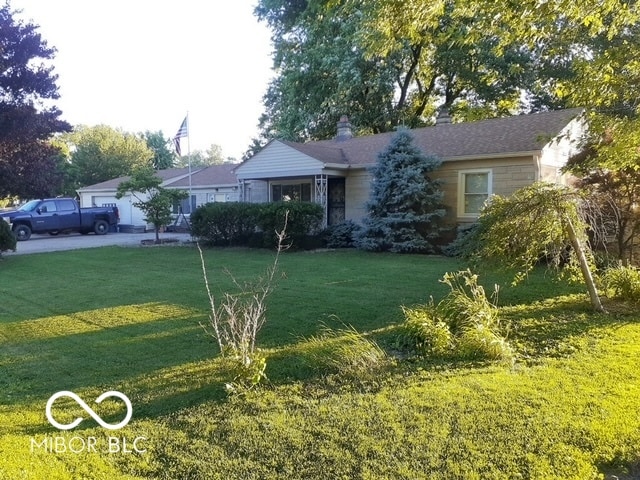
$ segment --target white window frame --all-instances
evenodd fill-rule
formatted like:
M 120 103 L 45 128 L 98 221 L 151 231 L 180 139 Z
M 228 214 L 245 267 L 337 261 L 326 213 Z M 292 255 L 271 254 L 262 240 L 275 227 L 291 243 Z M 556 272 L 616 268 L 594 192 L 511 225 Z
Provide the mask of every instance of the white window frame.
M 465 189 L 465 183 L 466 175 L 473 174 L 487 174 L 487 199 L 489 199 L 493 193 L 493 172 L 491 168 L 485 168 L 481 169 L 470 169 L 458 171 L 458 195 L 457 216 L 460 218 L 478 218 L 480 213 L 472 212 L 465 212 L 465 198 L 466 194 Z

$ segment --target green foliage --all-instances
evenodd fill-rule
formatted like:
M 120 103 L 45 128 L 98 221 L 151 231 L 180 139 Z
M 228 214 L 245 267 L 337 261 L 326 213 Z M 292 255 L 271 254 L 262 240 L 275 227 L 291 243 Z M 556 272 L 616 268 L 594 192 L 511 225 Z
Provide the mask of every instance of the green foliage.
M 325 241 L 326 247 L 331 248 L 351 248 L 355 246 L 354 241 L 361 227 L 352 220 L 348 220 L 337 224 L 328 226 L 322 233 L 322 235 Z
M 116 198 L 120 198 L 129 193 L 138 200 L 132 204 L 142 210 L 146 216 L 144 220 L 155 225 L 156 243 L 160 243 L 159 234 L 160 228 L 170 223 L 172 219 L 172 207 L 175 202 L 188 197 L 188 192 L 182 190 L 168 189 L 161 186 L 163 180 L 156 175 L 152 167 L 148 166 L 149 167 L 137 169 L 129 179 L 119 184 L 117 191 Z
M 411 308 L 403 306 L 404 321 L 402 331 L 398 339 L 398 343 L 400 347 L 428 357 L 443 357 L 453 352 L 453 335 L 448 325 L 443 321 L 439 317 L 436 306 L 432 303 Z
M 625 266 L 620 264 L 617 266 L 607 268 L 602 275 L 601 279 L 604 289 L 612 294 L 614 298 L 638 302 L 640 301 L 640 270 L 632 266 Z
M 287 238 L 286 243 L 294 248 L 304 248 L 307 236 L 318 232 L 324 213 L 321 206 L 313 203 L 305 202 L 291 201 L 256 204 L 228 202 L 207 204 L 197 208 L 192 217 L 193 233 L 204 241 L 213 245 L 230 245 L 272 248 L 278 245 L 278 233 L 281 232 L 287 217 Z M 255 233 L 261 231 L 261 236 Z
M 170 143 L 169 139 L 165 138 L 162 131 L 150 132 L 152 131 L 146 131 L 140 135 L 145 140 L 148 147 L 153 153 L 152 165 L 155 170 L 160 170 L 173 167 L 174 163 L 174 153 L 168 146 Z
M 16 238 L 11 230 L 9 225 L 4 219 L 0 219 L 0 257 L 2 252 L 10 250 L 15 251 L 17 242 Z
M 285 217 L 287 217 L 287 238 L 286 242 L 294 248 L 298 247 L 303 243 L 306 236 L 318 232 L 321 224 L 324 213 L 323 208 L 319 205 L 314 203 L 295 201 L 285 201 L 262 204 L 258 218 L 258 228 L 264 233 L 263 246 L 269 248 L 273 248 L 277 243 L 278 238 L 277 234 L 281 231 L 285 222 Z
M 467 359 L 483 359 L 513 361 L 514 350 L 500 333 L 501 329 L 498 307 L 487 298 L 483 287 L 478 282 L 478 276 L 466 270 L 450 273 L 446 273 L 441 281 L 450 287 L 450 291 L 437 305 L 433 303 L 411 308 L 403 307 L 404 319 L 403 330 L 399 338 L 400 345 L 427 357 L 443 357 L 450 356 Z M 494 301 L 497 301 L 498 286 L 494 286 Z
M 131 175 L 137 170 L 151 168 L 154 153 L 148 146 L 146 141 L 136 135 L 104 125 L 99 125 L 91 127 L 83 126 L 77 127 L 75 131 L 63 137 L 71 151 L 71 173 L 77 187 L 91 185 L 116 178 Z
M 389 251 L 397 253 L 429 253 L 434 251 L 434 241 L 439 235 L 439 221 L 445 214 L 439 182 L 431 179 L 428 175 L 442 164 L 436 157 L 424 155 L 413 143 L 413 138 L 407 129 L 401 129 L 394 135 L 386 149 L 378 154 L 378 161 L 372 172 L 373 177 L 370 196 L 367 206 L 368 214 L 355 240 L 356 247 L 368 251 Z
M 227 354 L 223 355 L 222 368 L 225 375 L 233 380 L 225 382 L 225 388 L 228 394 L 244 394 L 255 388 L 262 382 L 267 379 L 266 373 L 267 361 L 266 355 L 258 348 L 243 357 L 236 352 L 231 351 Z
M 268 345 L 268 383 L 245 394 L 225 396 L 222 387 L 229 377 L 223 357 L 211 358 L 212 342 L 196 325 L 207 317 L 207 301 L 196 287 L 203 280 L 191 248 L 100 248 L 38 255 L 17 255 L 2 263 L 8 282 L 0 282 L 3 313 L 0 317 L 0 385 L 3 393 L 0 477 L 12 479 L 141 478 L 219 478 L 304 479 L 348 478 L 513 479 L 576 480 L 637 476 L 640 417 L 628 413 L 640 411 L 640 321 L 637 308 L 616 316 L 597 315 L 587 308 L 577 290 L 562 283 L 550 284 L 541 268 L 533 271 L 523 286 L 501 291 L 501 318 L 513 324 L 509 337 L 519 352 L 516 365 L 404 362 L 373 372 L 379 387 L 364 391 L 357 382 L 344 382 L 337 390 L 314 371 L 298 366 L 306 356 L 306 338 L 318 333 L 318 312 L 336 312 L 369 339 L 402 318 L 397 306 L 414 304 L 424 300 L 425 288 L 438 300 L 450 288 L 436 280 L 459 267 L 454 259 L 419 255 L 374 255 L 356 251 L 295 253 L 281 257 L 288 277 L 269 300 L 270 320 L 261 333 L 261 345 Z M 43 409 L 50 393 L 70 388 L 88 402 L 114 385 L 131 399 L 135 416 L 119 436 L 145 437 L 146 454 L 58 454 L 29 452 L 29 438 L 47 435 Z M 249 279 L 273 254 L 263 250 L 218 249 L 205 259 L 211 267 L 223 266 Z M 55 435 L 105 438 L 106 432 L 87 417 L 81 429 Z M 227 275 L 212 275 L 216 290 L 228 291 L 234 287 Z M 69 290 L 67 278 L 75 278 L 74 288 Z M 29 302 L 15 292 L 29 292 Z M 509 282 L 502 275 L 490 281 Z M 44 274 L 48 280 L 46 289 L 41 288 Z
M 388 359 L 386 354 L 375 341 L 371 340 L 351 326 L 346 326 L 337 330 L 324 326 L 319 334 L 306 339 L 303 347 L 306 361 L 310 367 L 323 373 L 336 374 L 349 380 L 354 379 L 364 380 L 370 378 L 386 365 Z
M 71 126 L 60 118 L 62 113 L 53 103 L 60 97 L 52 63 L 56 50 L 48 45 L 39 32 L 38 25 L 20 20 L 17 12 L 12 10 L 9 2 L 4 2 L 0 7 L 0 103 L 0 197 L 17 196 L 27 199 L 57 194 L 63 183 L 59 170 L 60 163 L 59 150 L 48 142 L 54 134 L 70 131 Z
M 261 204 L 238 202 L 215 202 L 202 205 L 193 212 L 190 218 L 191 222 L 192 234 L 197 237 L 212 245 L 222 246 L 241 245 L 246 246 L 257 227 L 259 213 L 262 208 Z
M 581 214 L 579 207 L 581 196 L 575 189 L 546 182 L 537 182 L 518 190 L 509 198 L 494 196 L 489 204 L 484 207 L 478 220 L 479 227 L 473 231 L 465 238 L 471 246 L 478 245 L 478 249 L 472 253 L 473 260 L 489 263 L 499 263 L 502 267 L 516 270 L 515 283 L 523 279 L 533 268 L 540 259 L 547 259 L 557 266 L 564 262 L 574 267 L 574 273 L 579 269 L 588 291 L 592 306 L 597 311 L 604 312 L 592 274 L 593 260 L 587 241 L 587 225 Z

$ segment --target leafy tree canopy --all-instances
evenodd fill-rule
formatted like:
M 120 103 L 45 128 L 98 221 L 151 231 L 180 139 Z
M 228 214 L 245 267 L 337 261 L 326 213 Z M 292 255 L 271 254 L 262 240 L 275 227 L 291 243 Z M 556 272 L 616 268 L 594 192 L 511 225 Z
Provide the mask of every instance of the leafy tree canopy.
M 563 0 L 548 1 L 496 2 L 492 0 L 380 0 L 375 2 L 338 0 L 328 2 L 313 0 L 260 0 L 255 10 L 257 17 L 268 24 L 273 33 L 275 76 L 264 98 L 265 112 L 261 120 L 262 141 L 277 137 L 300 141 L 328 138 L 334 135 L 336 118 L 346 113 L 364 134 L 388 131 L 401 124 L 413 127 L 432 122 L 437 105 L 443 104 L 449 108 L 455 121 L 505 115 L 568 106 L 616 106 L 638 100 L 638 73 L 640 66 L 637 57 L 638 6 L 635 1 L 613 0 L 578 2 Z
M 154 169 L 158 170 L 170 168 L 174 166 L 174 154 L 170 146 L 172 142 L 170 139 L 164 137 L 163 131 L 150 132 L 152 131 L 146 131 L 140 135 L 146 142 L 148 147 L 153 153 L 152 163 Z
M 151 166 L 147 166 L 136 169 L 130 179 L 123 182 L 118 186 L 116 197 L 121 198 L 129 192 L 137 200 L 132 204 L 140 209 L 146 214 L 145 221 L 154 225 L 156 238 L 156 243 L 160 243 L 159 233 L 161 228 L 171 222 L 172 218 L 172 206 L 174 201 L 178 201 L 188 197 L 188 192 L 181 190 L 169 189 L 162 187 L 162 179 L 155 174 L 155 172 Z
M 225 159 L 222 152 L 222 148 L 218 144 L 213 144 L 204 152 L 197 150 L 188 155 L 181 156 L 176 163 L 176 166 L 181 167 L 187 167 L 190 161 L 192 168 L 197 168 L 222 164 L 229 159 Z
M 58 170 L 60 159 L 59 152 L 47 142 L 53 134 L 70 130 L 70 125 L 59 118 L 62 113 L 51 103 L 58 98 L 57 78 L 49 62 L 54 57 L 55 49 L 48 46 L 39 33 L 36 25 L 16 20 L 13 15 L 20 12 L 11 11 L 8 2 L 0 10 L 0 196 L 19 196 L 24 198 L 54 195 L 63 180 Z
M 66 141 L 70 147 L 71 157 L 69 170 L 77 187 L 91 185 L 123 176 L 131 175 L 136 169 L 151 166 L 155 154 L 148 146 L 146 141 L 133 134 L 124 132 L 105 125 L 98 125 L 93 127 L 81 126 L 65 136 Z

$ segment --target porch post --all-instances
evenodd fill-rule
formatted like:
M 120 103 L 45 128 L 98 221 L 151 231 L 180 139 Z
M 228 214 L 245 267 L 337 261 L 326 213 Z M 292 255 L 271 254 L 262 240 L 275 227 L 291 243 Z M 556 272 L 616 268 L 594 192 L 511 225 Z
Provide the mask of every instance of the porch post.
M 245 202 L 245 181 L 243 180 L 238 180 L 238 202 Z
M 328 213 L 327 190 L 327 175 L 323 174 L 315 175 L 315 202 L 323 207 L 323 215 L 322 226 L 323 228 L 327 227 L 328 221 Z

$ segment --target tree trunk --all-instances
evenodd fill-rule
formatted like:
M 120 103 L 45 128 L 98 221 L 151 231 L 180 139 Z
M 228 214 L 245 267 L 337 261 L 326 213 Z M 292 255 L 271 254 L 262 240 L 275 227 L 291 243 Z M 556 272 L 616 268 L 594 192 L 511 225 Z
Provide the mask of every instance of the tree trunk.
M 591 271 L 588 264 L 586 256 L 575 230 L 571 221 L 567 217 L 566 222 L 567 230 L 571 244 L 576 253 L 580 266 L 589 294 L 593 308 L 598 312 L 606 313 L 606 311 L 602 305 Z

